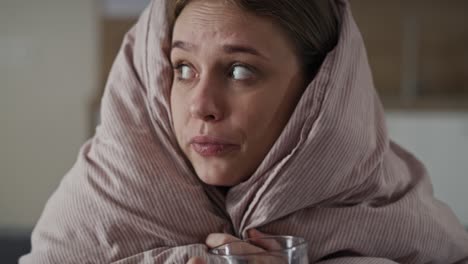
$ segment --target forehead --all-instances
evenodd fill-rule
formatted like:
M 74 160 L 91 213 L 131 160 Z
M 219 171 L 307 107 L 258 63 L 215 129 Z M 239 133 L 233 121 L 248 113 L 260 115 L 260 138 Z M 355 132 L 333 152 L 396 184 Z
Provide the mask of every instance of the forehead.
M 236 18 L 241 17 L 238 21 L 242 21 L 251 16 L 254 17 L 253 14 L 250 14 L 227 0 L 190 0 L 186 2 L 186 3 L 179 16 L 179 21 L 181 16 L 183 20 L 183 18 L 188 18 L 196 20 L 196 23 L 203 23 L 204 25 L 211 24 L 215 25 L 220 22 L 224 20 L 231 22 Z
M 229 41 L 246 42 L 251 45 L 260 45 L 268 43 L 285 41 L 284 40 L 279 28 L 268 18 L 258 16 L 252 13 L 241 9 L 225 0 L 195 0 L 189 2 L 182 11 L 176 21 L 173 31 L 173 38 L 192 42 L 201 41 L 207 42 L 212 41 L 231 42 Z

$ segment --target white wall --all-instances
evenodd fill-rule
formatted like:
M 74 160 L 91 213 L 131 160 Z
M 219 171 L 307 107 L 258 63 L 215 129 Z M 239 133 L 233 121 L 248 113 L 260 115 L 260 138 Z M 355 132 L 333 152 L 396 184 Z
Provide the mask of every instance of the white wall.
M 0 0 L 0 228 L 29 228 L 34 225 L 47 199 L 56 187 L 59 181 L 73 163 L 80 146 L 88 137 L 89 123 L 88 106 L 97 83 L 98 64 L 97 13 L 94 0 L 29 0 L 25 1 L 9 0 Z
M 434 187 L 435 196 L 449 205 L 455 212 L 463 224 L 468 226 L 468 112 L 388 112 L 387 119 L 390 134 L 395 141 L 415 154 L 426 166 L 430 174 Z

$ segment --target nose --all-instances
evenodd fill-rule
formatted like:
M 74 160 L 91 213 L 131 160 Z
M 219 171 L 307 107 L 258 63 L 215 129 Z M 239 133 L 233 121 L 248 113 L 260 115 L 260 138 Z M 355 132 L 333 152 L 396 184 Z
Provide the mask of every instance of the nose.
M 224 115 L 221 90 L 220 87 L 221 84 L 213 80 L 205 79 L 207 80 L 200 80 L 198 84 L 194 87 L 192 87 L 193 91 L 192 97 L 190 103 L 190 113 L 192 118 L 199 119 L 205 122 L 217 122 L 223 119 Z

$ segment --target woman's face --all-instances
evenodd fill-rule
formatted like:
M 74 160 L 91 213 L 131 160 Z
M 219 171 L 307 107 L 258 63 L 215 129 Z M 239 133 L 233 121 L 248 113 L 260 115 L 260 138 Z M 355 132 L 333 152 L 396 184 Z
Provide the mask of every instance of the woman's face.
M 249 178 L 260 164 L 285 126 L 301 95 L 304 87 L 300 65 L 292 45 L 281 30 L 268 19 L 253 15 L 223 1 L 215 0 L 192 0 L 184 9 L 176 21 L 173 32 L 171 59 L 174 69 L 174 79 L 171 92 L 171 106 L 175 132 L 178 143 L 200 179 L 207 184 L 219 186 L 233 186 Z

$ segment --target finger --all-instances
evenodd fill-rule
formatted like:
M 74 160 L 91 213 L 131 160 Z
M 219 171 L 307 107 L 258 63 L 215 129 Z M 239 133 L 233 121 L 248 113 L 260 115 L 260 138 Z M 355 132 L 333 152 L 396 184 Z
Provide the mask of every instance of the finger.
M 265 253 L 265 250 L 262 248 L 258 246 L 245 242 L 238 242 L 240 243 L 236 243 L 236 250 L 238 253 L 239 254 L 252 254 Z
M 227 244 L 221 245 L 220 246 L 215 248 L 217 248 L 221 252 L 224 252 L 220 254 L 237 255 L 254 254 L 265 253 L 265 250 L 257 246 L 251 244 L 247 242 L 245 242 L 238 240 L 240 241 L 235 241 Z
M 274 256 L 276 255 L 262 255 L 260 256 L 255 256 L 254 255 L 252 263 L 265 264 L 289 264 L 288 259 L 286 256 L 280 255 Z
M 260 238 L 271 236 L 255 229 L 251 229 L 247 232 L 250 239 L 251 243 L 268 251 L 276 250 L 280 250 L 284 248 L 282 246 L 279 242 L 272 238 L 273 239 L 262 239 Z
M 270 235 L 264 233 L 256 229 L 249 229 L 247 233 L 249 238 L 255 238 L 259 237 L 270 236 Z
M 212 233 L 207 238 L 206 243 L 208 247 L 213 248 L 228 244 L 230 252 L 234 252 L 234 254 L 244 254 L 261 253 L 265 251 L 263 249 L 251 244 L 244 242 L 236 237 L 227 234 L 217 233 Z
M 225 244 L 236 241 L 241 241 L 238 238 L 231 235 L 220 233 L 213 233 L 209 235 L 208 236 L 205 243 L 208 247 L 212 248 Z
M 194 257 L 190 259 L 187 263 L 188 264 L 206 264 L 206 262 L 200 257 Z

